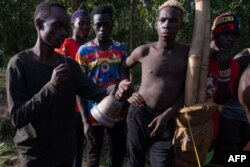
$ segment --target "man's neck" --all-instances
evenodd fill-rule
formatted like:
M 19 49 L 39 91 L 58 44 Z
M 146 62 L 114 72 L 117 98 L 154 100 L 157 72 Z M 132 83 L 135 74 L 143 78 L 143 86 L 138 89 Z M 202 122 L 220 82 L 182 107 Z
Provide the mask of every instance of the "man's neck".
M 74 34 L 72 35 L 72 39 L 78 43 L 80 45 L 84 44 L 87 38 L 83 38 L 78 36 Z
M 165 50 L 169 50 L 175 47 L 176 42 L 174 41 L 165 41 L 159 40 L 157 43 L 157 48 Z
M 49 65 L 54 66 L 52 65 L 57 65 L 59 64 L 59 60 L 54 51 L 55 48 L 52 48 L 42 43 L 38 40 L 33 48 L 29 49 L 28 51 L 29 53 L 34 59 L 43 64 Z
M 95 38 L 94 41 L 95 44 L 101 48 L 99 49 L 105 50 L 109 49 L 110 45 L 110 39 L 103 41 L 101 41 L 97 38 Z

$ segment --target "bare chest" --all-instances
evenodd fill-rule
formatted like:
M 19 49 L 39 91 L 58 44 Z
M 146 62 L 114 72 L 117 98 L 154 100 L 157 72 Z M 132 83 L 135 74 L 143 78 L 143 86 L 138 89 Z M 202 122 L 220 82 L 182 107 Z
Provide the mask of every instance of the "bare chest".
M 144 74 L 144 75 L 151 76 L 159 77 L 164 76 L 170 76 L 175 75 L 176 77 L 185 75 L 187 66 L 187 63 L 184 57 L 172 55 L 166 56 L 161 56 L 155 55 L 157 56 L 149 56 L 144 59 L 142 63 L 142 70 Z

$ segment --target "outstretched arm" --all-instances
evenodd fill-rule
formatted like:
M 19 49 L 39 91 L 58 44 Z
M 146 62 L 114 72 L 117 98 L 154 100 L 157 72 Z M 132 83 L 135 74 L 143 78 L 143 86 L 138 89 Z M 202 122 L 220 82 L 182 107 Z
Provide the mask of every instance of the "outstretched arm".
M 129 70 L 135 65 L 140 62 L 140 58 L 142 57 L 141 51 L 141 47 L 139 47 L 135 49 L 131 54 L 125 61 L 123 61 L 121 68 L 120 74 L 121 78 L 122 81 L 123 79 L 123 83 L 120 84 L 117 91 L 116 95 L 117 99 L 121 100 L 121 94 L 128 90 L 123 89 L 128 86 L 127 85 L 129 82 L 131 77 L 129 75 Z M 129 93 L 125 95 L 125 98 L 127 98 L 131 96 L 132 92 L 130 91 L 127 92 Z M 133 89 L 131 88 L 130 88 L 131 90 Z

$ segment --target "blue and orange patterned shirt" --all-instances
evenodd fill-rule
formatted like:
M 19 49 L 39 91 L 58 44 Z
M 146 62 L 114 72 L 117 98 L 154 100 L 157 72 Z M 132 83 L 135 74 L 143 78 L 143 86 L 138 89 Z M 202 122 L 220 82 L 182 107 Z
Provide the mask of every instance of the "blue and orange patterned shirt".
M 113 84 L 116 84 L 120 79 L 120 70 L 122 62 L 127 58 L 127 54 L 125 50 L 124 44 L 121 43 L 114 40 L 110 40 L 110 46 L 107 50 L 103 50 L 92 40 L 85 44 L 80 47 L 76 55 L 76 60 L 80 65 L 85 72 L 86 75 L 95 83 L 101 86 L 109 86 Z M 87 106 L 89 113 L 94 104 L 92 101 L 88 101 L 88 106 Z M 90 123 L 93 125 L 97 123 L 98 122 L 95 122 L 91 115 L 90 113 Z M 121 117 L 125 115 L 121 113 Z

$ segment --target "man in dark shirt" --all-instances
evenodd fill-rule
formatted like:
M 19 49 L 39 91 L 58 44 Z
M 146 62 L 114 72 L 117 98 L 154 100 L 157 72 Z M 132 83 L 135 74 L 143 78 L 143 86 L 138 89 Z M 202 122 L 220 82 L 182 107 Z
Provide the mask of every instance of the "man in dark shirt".
M 44 1 L 37 5 L 34 15 L 34 22 L 37 33 L 37 40 L 35 46 L 27 50 L 21 52 L 12 57 L 8 65 L 6 76 L 7 80 L 6 87 L 8 104 L 10 111 L 11 122 L 17 129 L 14 139 L 20 154 L 22 167 L 72 167 L 73 159 L 76 149 L 76 140 L 74 128 L 74 111 L 76 100 L 75 96 L 78 95 L 85 98 L 95 100 L 100 100 L 114 87 L 102 88 L 97 86 L 89 80 L 85 76 L 77 63 L 72 59 L 58 55 L 53 49 L 60 47 L 66 36 L 67 29 L 69 24 L 69 19 L 64 7 L 55 2 L 48 1 Z M 121 84 L 124 90 L 129 83 L 124 84 L 124 82 Z

